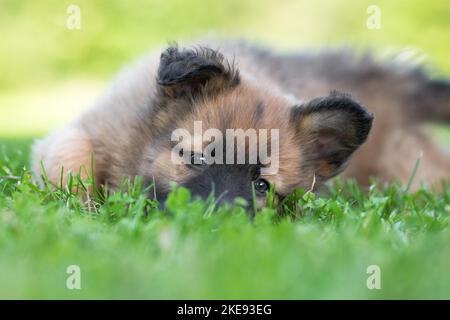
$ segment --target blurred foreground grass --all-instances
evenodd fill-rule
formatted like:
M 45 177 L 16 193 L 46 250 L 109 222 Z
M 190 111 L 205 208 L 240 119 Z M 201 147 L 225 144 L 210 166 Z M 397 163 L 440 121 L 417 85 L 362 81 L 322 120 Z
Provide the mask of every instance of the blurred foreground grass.
M 0 298 L 72 299 L 76 298 L 173 299 L 379 299 L 450 299 L 450 293 L 450 227 L 450 187 L 438 193 L 423 189 L 415 193 L 406 193 L 403 188 L 393 185 L 381 190 L 374 186 L 367 195 L 353 183 L 335 183 L 326 199 L 298 190 L 282 205 L 282 218 L 270 206 L 264 209 L 252 220 L 239 205 L 214 209 L 211 203 L 193 200 L 186 189 L 176 189 L 170 196 L 164 209 L 159 209 L 156 201 L 149 199 L 139 183 L 125 184 L 122 192 L 110 194 L 100 206 L 93 202 L 89 207 L 76 196 L 66 191 L 39 190 L 30 179 L 27 165 L 27 141 L 13 140 L 1 146 L 0 169 Z M 81 271 L 81 290 L 70 290 L 66 287 L 67 267 L 77 265 Z M 381 271 L 381 290 L 368 290 L 368 266 L 377 265 Z

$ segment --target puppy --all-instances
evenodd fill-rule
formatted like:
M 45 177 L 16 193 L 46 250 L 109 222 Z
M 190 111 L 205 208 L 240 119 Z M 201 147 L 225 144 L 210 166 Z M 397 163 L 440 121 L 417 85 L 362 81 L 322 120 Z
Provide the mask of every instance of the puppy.
M 238 196 L 250 201 L 254 193 L 261 205 L 268 189 L 273 187 L 278 197 L 283 198 L 299 187 L 309 190 L 317 190 L 328 180 L 343 171 L 343 178 L 353 177 L 364 187 L 372 176 L 386 182 L 397 181 L 406 183 L 411 175 L 418 157 L 422 156 L 413 188 L 421 182 L 433 184 L 450 176 L 450 159 L 417 128 L 424 121 L 450 122 L 450 82 L 431 79 L 420 70 L 390 63 L 378 64 L 369 56 L 359 56 L 347 51 L 327 51 L 316 53 L 279 54 L 241 42 L 210 43 L 183 49 L 173 46 L 150 55 L 121 74 L 106 94 L 90 109 L 68 126 L 53 133 L 35 145 L 33 155 L 33 169 L 37 178 L 41 179 L 44 169 L 49 180 L 56 185 L 67 178 L 68 172 L 81 172 L 83 177 L 92 172 L 97 184 L 107 185 L 109 190 L 117 190 L 122 179 L 142 176 L 145 184 L 154 186 L 153 194 L 162 202 L 166 197 L 172 181 L 189 188 L 195 196 L 206 197 L 212 193 L 222 201 L 231 201 Z M 228 147 L 240 137 L 224 134 L 231 128 L 245 133 L 240 156 L 236 147 Z M 257 149 L 264 141 L 271 154 L 264 157 Z M 217 134 L 205 138 L 204 132 L 213 128 Z M 180 129 L 185 134 L 183 140 L 176 134 Z M 266 132 L 274 133 L 263 139 Z

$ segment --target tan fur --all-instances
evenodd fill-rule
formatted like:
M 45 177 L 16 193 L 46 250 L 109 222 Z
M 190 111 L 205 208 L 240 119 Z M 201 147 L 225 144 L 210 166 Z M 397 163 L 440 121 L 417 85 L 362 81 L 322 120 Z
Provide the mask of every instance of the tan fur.
M 93 150 L 89 137 L 80 128 L 68 127 L 55 132 L 44 140 L 37 143 L 34 148 L 33 165 L 33 170 L 40 179 L 43 184 L 42 176 L 46 175 L 50 182 L 56 186 L 65 186 L 67 181 L 67 177 L 69 173 L 75 175 L 80 174 L 82 179 L 86 179 L 88 175 L 92 172 L 91 166 Z M 45 172 L 41 169 L 44 168 Z
M 315 115 L 306 116 L 296 129 L 289 124 L 289 109 L 313 98 L 327 95 L 332 88 L 349 92 L 376 116 L 368 141 L 354 154 L 347 169 L 342 175 L 346 178 L 356 178 L 361 185 L 368 186 L 371 175 L 387 182 L 396 181 L 407 183 L 419 154 L 424 154 L 413 187 L 417 188 L 420 182 L 434 184 L 443 179 L 448 179 L 450 171 L 450 158 L 436 146 L 404 116 L 405 92 L 413 91 L 415 84 L 397 76 L 359 80 L 359 76 L 339 77 L 339 81 L 330 80 L 317 71 L 306 71 L 308 63 L 296 74 L 289 68 L 283 71 L 283 56 L 267 57 L 254 52 L 249 48 L 233 44 L 223 46 L 222 51 L 230 62 L 235 56 L 241 76 L 241 82 L 236 86 L 228 84 L 229 78 L 222 76 L 214 81 L 208 82 L 203 91 L 212 93 L 196 100 L 192 111 L 181 117 L 176 110 L 189 103 L 176 100 L 177 88 L 170 86 L 158 87 L 156 77 L 160 52 L 155 52 L 122 74 L 109 92 L 92 108 L 70 126 L 54 133 L 34 146 L 33 169 L 38 179 L 42 174 L 39 163 L 42 162 L 52 183 L 59 186 L 61 167 L 64 167 L 63 184 L 69 172 L 78 172 L 82 165 L 90 172 L 91 155 L 94 154 L 96 178 L 100 183 L 107 184 L 114 190 L 119 186 L 121 179 L 142 175 L 148 182 L 156 178 L 164 192 L 168 190 L 170 181 L 181 183 L 193 177 L 194 173 L 182 165 L 172 163 L 170 140 L 165 145 L 156 141 L 155 132 L 161 132 L 170 127 L 187 129 L 192 132 L 194 121 L 202 121 L 204 130 L 209 128 L 226 129 L 221 127 L 223 119 L 229 119 L 229 128 L 279 129 L 281 138 L 279 151 L 280 165 L 278 174 L 263 177 L 274 185 L 279 195 L 286 196 L 296 187 L 311 189 L 319 172 L 304 169 L 303 153 L 308 143 L 313 144 L 315 140 L 310 134 L 318 120 Z M 326 162 L 319 162 L 316 167 L 323 177 L 332 177 L 337 169 Z M 163 111 L 156 113 L 152 112 L 159 100 L 155 100 L 158 93 L 171 98 Z M 350 137 L 356 134 L 353 127 L 342 126 L 342 135 Z M 263 111 L 258 110 L 258 104 L 263 105 Z M 302 134 L 299 139 L 298 129 Z
M 449 179 L 450 175 L 450 158 L 441 147 L 437 146 L 430 136 L 418 125 L 408 121 L 404 114 L 404 107 L 400 104 L 401 97 L 395 96 L 399 93 L 397 87 L 379 84 L 380 88 L 375 88 L 371 83 L 367 88 L 363 87 L 353 91 L 354 96 L 368 102 L 369 109 L 376 115 L 371 134 L 365 144 L 355 153 L 343 175 L 344 178 L 356 178 L 360 185 L 368 187 L 370 183 L 370 177 L 374 177 L 383 182 L 398 182 L 406 186 L 413 172 L 414 166 L 417 159 L 422 155 L 417 175 L 415 177 L 411 190 L 417 190 L 421 183 L 425 183 L 430 186 L 437 185 Z M 380 90 L 384 90 L 382 97 L 377 94 Z M 390 112 L 385 112 L 388 107 Z
M 312 177 L 308 179 L 306 184 L 302 185 L 305 174 L 300 171 L 300 154 L 297 149 L 292 148 L 293 140 L 293 134 L 286 124 L 288 120 L 288 108 L 290 101 L 282 96 L 268 94 L 263 89 L 248 82 L 241 85 L 234 89 L 213 97 L 197 105 L 195 111 L 186 118 L 176 123 L 176 128 L 183 128 L 193 133 L 194 121 L 201 121 L 204 129 L 210 128 L 227 129 L 220 128 L 221 118 L 229 116 L 233 121 L 229 128 L 239 128 L 244 130 L 252 128 L 257 130 L 259 129 L 276 128 L 282 131 L 281 135 L 286 138 L 280 145 L 279 155 L 281 164 L 277 175 L 268 175 L 262 176 L 277 187 L 278 194 L 287 195 L 296 186 L 311 187 Z M 171 149 L 165 149 L 150 166 L 144 161 L 140 169 L 141 172 L 155 172 L 154 177 L 159 180 L 181 182 L 186 180 L 191 176 L 187 169 L 182 165 L 172 163 L 170 157 Z M 261 119 L 255 121 L 255 111 L 258 101 L 263 101 L 265 109 Z M 200 153 L 209 142 L 203 142 L 201 150 L 194 150 Z M 185 150 L 190 150 L 191 144 L 185 146 Z M 238 108 L 232 106 L 247 106 L 244 108 Z M 159 187 L 167 188 L 168 184 Z
M 269 94 L 262 88 L 255 85 L 249 81 L 239 86 L 235 89 L 215 97 L 211 100 L 205 101 L 197 106 L 195 112 L 181 122 L 177 123 L 177 127 L 193 130 L 194 121 L 202 121 L 204 128 L 212 128 L 227 129 L 218 127 L 222 118 L 228 115 L 235 121 L 231 123 L 231 128 L 240 128 L 244 130 L 252 128 L 257 130 L 260 129 L 275 128 L 280 130 L 280 136 L 284 137 L 280 144 L 279 156 L 280 167 L 277 175 L 263 177 L 276 186 L 278 193 L 286 195 L 292 190 L 294 186 L 300 186 L 306 187 L 312 180 L 311 176 L 306 185 L 301 185 L 305 178 L 305 173 L 302 173 L 300 169 L 301 158 L 300 153 L 297 149 L 291 147 L 295 143 L 293 134 L 287 125 L 289 100 L 282 96 L 274 94 Z M 265 105 L 265 109 L 261 119 L 255 122 L 256 107 L 258 101 L 262 101 Z M 168 170 L 173 172 L 174 168 Z

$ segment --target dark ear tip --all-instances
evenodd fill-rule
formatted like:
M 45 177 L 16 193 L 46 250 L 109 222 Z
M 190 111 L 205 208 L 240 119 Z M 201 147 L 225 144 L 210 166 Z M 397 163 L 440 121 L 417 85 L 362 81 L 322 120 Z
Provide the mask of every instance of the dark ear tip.
M 208 81 L 211 85 L 207 87 L 210 92 L 214 92 L 235 86 L 239 83 L 239 72 L 225 59 L 224 55 L 217 50 L 206 47 L 179 48 L 177 44 L 173 44 L 161 53 L 159 66 L 156 78 L 157 85 L 164 87 L 173 87 L 166 91 L 162 91 L 166 95 L 183 97 L 181 96 L 202 94 L 202 90 Z
M 364 110 L 364 114 L 363 118 L 360 118 L 359 123 L 359 135 L 357 136 L 358 140 L 358 143 L 361 144 L 366 141 L 371 130 L 374 118 L 373 113 L 370 113 L 363 109 Z
M 353 100 L 355 110 L 353 114 L 355 117 L 354 123 L 358 133 L 356 137 L 357 139 L 357 143 L 360 144 L 364 143 L 366 141 L 371 130 L 374 118 L 374 113 L 368 112 L 364 106 L 360 104 Z
M 180 53 L 178 46 L 175 44 L 168 47 L 163 51 L 161 52 L 160 59 L 160 64 L 162 65 L 166 65 L 176 60 Z
M 338 104 L 346 110 L 352 113 L 357 116 L 359 120 L 363 121 L 371 124 L 374 118 L 374 114 L 368 111 L 365 106 L 352 97 L 350 94 L 332 90 L 329 97 L 330 98 L 339 100 Z
M 168 47 L 161 53 L 161 56 L 169 56 L 173 54 L 178 52 L 178 50 L 179 50 L 177 45 L 172 45 Z
M 343 114 L 348 115 L 345 117 L 356 129 L 356 133 L 354 143 L 358 145 L 362 144 L 367 138 L 370 132 L 374 118 L 373 113 L 368 112 L 366 108 L 349 94 L 334 90 L 327 96 L 314 99 L 310 101 L 301 107 L 297 107 L 292 110 L 293 114 L 292 120 L 296 122 L 301 118 L 311 113 L 336 112 L 336 115 Z
M 340 104 L 343 108 L 345 110 L 350 113 L 353 117 L 354 124 L 357 129 L 357 143 L 361 144 L 365 142 L 371 130 L 374 118 L 374 114 L 368 111 L 367 108 L 349 95 L 346 95 L 339 98 L 342 99 Z
M 304 109 L 298 109 L 304 112 L 329 111 L 339 110 L 347 112 L 355 116 L 358 120 L 367 121 L 372 121 L 374 117 L 372 113 L 368 112 L 366 108 L 349 94 L 345 93 L 336 90 L 332 90 L 328 96 L 314 99 L 307 103 Z
M 337 105 L 341 107 L 362 117 L 370 117 L 372 114 L 367 111 L 365 107 L 348 93 L 338 92 L 340 91 L 333 90 L 330 94 L 326 99 L 329 100 L 330 98 L 332 104 L 336 106 Z

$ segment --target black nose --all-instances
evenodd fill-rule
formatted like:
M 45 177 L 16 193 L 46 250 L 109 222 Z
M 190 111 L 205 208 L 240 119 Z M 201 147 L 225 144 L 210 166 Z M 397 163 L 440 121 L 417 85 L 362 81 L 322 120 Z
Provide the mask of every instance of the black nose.
M 255 167 L 247 165 L 209 165 L 211 166 L 201 168 L 201 173 L 196 175 L 182 185 L 190 190 L 193 196 L 199 196 L 205 199 L 213 194 L 218 204 L 227 203 L 232 204 L 237 197 L 245 199 L 247 203 L 251 203 L 252 196 L 251 187 L 251 182 L 255 172 Z

